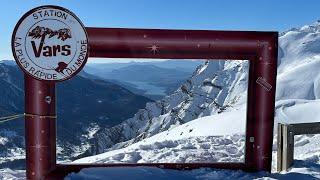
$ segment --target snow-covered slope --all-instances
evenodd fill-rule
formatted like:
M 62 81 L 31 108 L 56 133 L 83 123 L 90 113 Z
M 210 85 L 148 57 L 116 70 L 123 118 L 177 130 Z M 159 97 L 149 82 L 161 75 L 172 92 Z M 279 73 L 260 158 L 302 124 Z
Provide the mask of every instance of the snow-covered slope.
M 320 65 L 320 21 L 319 21 L 311 25 L 305 26 L 299 29 L 293 29 L 282 34 L 279 38 L 279 54 L 278 67 L 277 90 L 277 100 L 284 99 L 318 99 L 320 96 L 320 75 L 319 71 Z
M 160 101 L 147 103 L 146 107 L 135 114 L 136 115 L 117 126 L 110 128 L 100 129 L 94 136 L 91 143 L 95 145 L 91 149 L 96 153 L 100 153 L 105 151 L 109 148 L 121 148 L 156 134 L 198 118 L 227 111 L 237 105 L 241 104 L 245 104 L 246 98 L 246 93 L 248 74 L 248 61 L 208 61 L 203 65 L 198 67 L 192 76 L 179 89 L 169 96 Z
M 244 106 L 240 106 L 239 109 L 210 116 L 200 118 L 160 133 L 124 148 L 89 157 L 74 161 L 74 163 L 87 163 L 100 162 L 107 163 L 124 162 L 128 163 L 181 162 L 199 162 L 214 161 L 221 162 L 225 161 L 230 162 L 237 162 L 243 160 L 244 148 L 245 116 L 239 118 L 239 114 L 243 114 L 245 110 Z M 275 123 L 281 122 L 286 123 L 320 122 L 320 112 L 317 110 L 320 106 L 320 100 L 288 100 L 284 101 L 278 101 L 276 105 L 276 110 Z M 301 135 L 296 137 L 296 147 L 295 152 L 298 157 L 303 158 L 317 156 L 319 162 L 320 147 L 316 147 L 320 144 L 320 135 L 310 136 L 305 136 Z M 308 150 L 308 154 L 301 153 L 305 150 Z M 304 147 L 307 143 L 309 147 Z
M 194 120 L 136 143 L 124 148 L 85 158 L 76 161 L 73 163 L 141 163 L 174 162 L 178 163 L 197 162 L 236 162 L 243 161 L 244 157 L 244 134 L 234 134 L 242 131 L 244 127 L 244 119 L 239 119 L 235 118 L 244 109 L 239 109 L 232 111 L 201 118 Z M 213 169 L 204 169 L 189 171 L 161 170 L 149 167 L 137 168 L 120 168 L 108 169 L 104 168 L 96 169 L 85 169 L 77 174 L 72 174 L 67 177 L 70 179 L 84 178 L 99 177 L 110 176 L 114 179 L 118 179 L 132 177 L 131 173 L 134 173 L 137 179 L 143 179 L 146 177 L 139 173 L 140 171 L 146 173 L 152 177 L 162 179 L 168 178 L 189 179 L 256 179 L 289 179 L 293 178 L 298 179 L 313 179 L 320 178 L 320 135 L 300 135 L 295 137 L 295 149 L 294 154 L 295 160 L 293 168 L 287 172 L 275 173 L 276 167 L 276 141 L 274 141 L 273 164 L 272 168 L 274 172 L 273 174 L 265 173 L 258 173 L 248 174 L 242 171 L 221 170 Z M 320 115 L 309 112 L 316 112 L 319 106 L 320 100 L 299 100 L 294 105 L 293 101 L 281 102 L 277 104 L 276 122 L 292 123 L 307 122 L 306 119 L 315 119 L 319 121 Z M 225 132 L 220 130 L 225 128 Z M 160 172 L 161 176 L 157 176 Z
M 105 153 L 74 161 L 74 163 L 90 163 L 94 162 L 105 163 L 119 163 L 123 162 L 130 163 L 138 163 L 173 162 L 177 163 L 198 162 L 210 162 L 214 161 L 221 162 L 239 162 L 244 160 L 244 146 L 245 116 L 239 118 L 239 114 L 245 114 L 245 108 L 242 107 L 241 109 L 205 117 L 194 120 L 166 131 L 160 133 L 124 148 L 111 151 Z
M 275 117 L 276 123 L 278 122 L 292 124 L 298 123 L 313 122 L 320 122 L 320 110 L 319 112 L 320 104 L 320 100 L 318 99 L 313 100 L 297 99 L 290 99 L 286 100 L 280 100 L 276 102 L 276 112 Z
M 243 160 L 244 143 L 243 134 L 233 134 L 242 131 L 244 119 L 239 120 L 235 118 L 244 109 L 240 109 L 207 117 L 200 118 L 174 128 L 168 131 L 160 133 L 144 140 L 131 145 L 125 148 L 111 151 L 94 156 L 81 159 L 73 163 L 141 163 L 172 162 L 184 163 L 191 162 L 210 162 L 214 161 L 219 162 L 238 162 Z M 270 173 L 258 173 L 248 174 L 242 171 L 238 171 L 210 169 L 204 169 L 189 171 L 161 170 L 149 167 L 137 168 L 114 168 L 108 169 L 104 168 L 96 169 L 85 169 L 77 174 L 72 174 L 67 177 L 70 179 L 84 178 L 110 176 L 114 179 L 118 179 L 132 177 L 132 172 L 137 179 L 143 179 L 146 177 L 139 173 L 140 171 L 146 173 L 152 177 L 162 179 L 169 178 L 188 179 L 261 179 L 289 179 L 293 178 L 298 179 L 313 179 L 320 178 L 320 135 L 300 135 L 295 137 L 295 149 L 294 154 L 295 160 L 293 168 L 287 172 L 268 174 Z M 301 122 L 301 118 L 310 119 L 315 115 L 309 112 L 316 112 L 319 106 L 320 100 L 300 100 L 296 105 L 288 106 L 284 108 L 277 108 L 276 122 L 297 123 Z M 274 147 L 273 158 L 273 171 L 276 171 L 276 152 Z M 276 107 L 284 107 L 280 104 L 289 104 L 287 103 L 279 103 Z M 221 129 L 226 129 L 226 131 L 221 131 Z M 318 115 L 314 116 L 319 119 Z M 180 135 L 183 131 L 184 135 Z M 161 176 L 157 176 L 160 172 Z M 274 145 L 277 145 L 275 140 Z

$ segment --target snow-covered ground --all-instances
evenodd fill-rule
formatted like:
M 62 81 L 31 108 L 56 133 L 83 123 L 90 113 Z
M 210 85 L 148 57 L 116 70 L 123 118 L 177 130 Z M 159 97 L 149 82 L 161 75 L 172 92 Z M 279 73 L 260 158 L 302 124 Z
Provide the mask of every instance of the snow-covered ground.
M 240 162 L 244 160 L 244 148 L 245 136 L 243 135 L 245 131 L 245 106 L 242 106 L 243 108 L 236 111 L 222 113 L 216 115 L 203 117 L 189 122 L 166 131 L 160 133 L 124 148 L 111 151 L 98 155 L 80 159 L 73 162 L 74 163 L 117 163 L 121 162 L 126 163 L 154 163 L 158 162 L 169 163 L 206 162 L 210 162 L 214 161 L 219 162 Z
M 25 171 L 23 170 L 12 170 L 8 168 L 4 168 L 6 169 L 0 169 L 0 179 L 7 180 L 20 180 L 25 179 Z
M 75 161 L 74 163 L 125 163 L 186 162 L 224 162 L 236 162 L 243 161 L 244 157 L 244 136 L 240 134 L 235 134 L 231 132 L 242 132 L 244 129 L 244 119 L 233 118 L 238 115 L 244 109 L 239 109 L 234 111 L 201 118 L 179 126 L 151 137 L 122 149 L 115 150 Z M 107 176 L 111 179 L 124 179 L 128 178 L 132 179 L 164 179 L 168 178 L 183 179 L 293 179 L 320 179 L 320 135 L 300 135 L 295 137 L 295 150 L 294 154 L 295 160 L 293 168 L 286 172 L 276 173 L 276 141 L 274 141 L 273 163 L 272 167 L 273 173 L 248 173 L 241 171 L 210 169 L 204 169 L 185 171 L 167 170 L 147 167 L 131 168 L 93 168 L 85 169 L 77 174 L 70 174 L 66 179 L 80 179 L 84 178 L 95 179 L 102 179 Z M 309 118 L 313 120 L 319 120 L 320 116 L 316 113 L 319 106 L 320 100 L 294 100 L 277 103 L 276 122 L 293 123 L 297 123 L 301 122 L 301 118 Z
M 108 180 L 122 180 L 126 179 L 135 180 L 167 180 L 171 179 L 178 180 L 222 180 L 233 180 L 237 179 L 241 180 L 256 179 L 276 179 L 299 180 L 316 179 L 320 178 L 320 173 L 315 171 L 309 171 L 309 169 L 314 168 L 319 170 L 319 165 L 315 165 L 315 166 L 307 164 L 302 161 L 295 161 L 296 166 L 303 167 L 308 167 L 306 168 L 296 168 L 286 173 L 272 173 L 272 174 L 264 172 L 252 173 L 247 173 L 243 171 L 239 170 L 232 170 L 213 169 L 205 168 L 194 170 L 174 170 L 162 169 L 150 167 L 142 167 L 118 168 L 114 167 L 108 168 L 92 168 L 84 169 L 77 174 L 73 173 L 68 175 L 65 179 L 68 180 L 83 180 L 85 179 L 102 180 L 108 177 Z

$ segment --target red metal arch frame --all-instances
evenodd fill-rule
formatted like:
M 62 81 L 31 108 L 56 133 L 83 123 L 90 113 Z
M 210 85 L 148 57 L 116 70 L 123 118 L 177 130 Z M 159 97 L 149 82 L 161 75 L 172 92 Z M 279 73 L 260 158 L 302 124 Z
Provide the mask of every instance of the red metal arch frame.
M 246 60 L 250 60 L 248 92 L 245 159 L 245 163 L 166 163 L 144 164 L 82 164 L 62 165 L 56 164 L 56 119 L 47 116 L 56 116 L 55 101 L 55 84 L 53 83 L 38 81 L 25 74 L 25 93 L 26 113 L 44 115 L 38 116 L 26 117 L 26 151 L 27 173 L 28 179 L 39 179 L 45 177 L 49 179 L 61 178 L 71 172 L 77 172 L 83 168 L 92 167 L 137 166 L 154 166 L 163 168 L 186 169 L 205 167 L 236 169 L 241 169 L 249 171 L 271 171 L 272 150 L 274 115 L 276 81 L 277 63 L 277 55 L 278 33 L 272 32 L 215 31 L 197 30 L 174 30 L 140 29 L 98 28 L 93 28 L 87 27 L 90 51 L 90 57 L 109 58 L 155 58 L 178 59 L 208 59 L 213 60 L 217 59 Z M 51 103 L 47 103 L 44 99 L 48 100 L 48 96 L 51 97 Z

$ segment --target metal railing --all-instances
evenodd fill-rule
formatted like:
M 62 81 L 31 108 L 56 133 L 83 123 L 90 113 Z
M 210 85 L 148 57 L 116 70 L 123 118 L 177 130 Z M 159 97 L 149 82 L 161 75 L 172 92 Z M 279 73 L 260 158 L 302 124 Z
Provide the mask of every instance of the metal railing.
M 294 137 L 295 135 L 316 134 L 320 134 L 320 122 L 316 122 L 314 123 L 310 123 L 288 124 L 283 124 L 279 123 L 278 126 L 278 134 L 277 141 L 278 145 L 277 152 L 277 170 L 278 172 L 282 171 L 286 171 L 293 165 L 294 151 Z

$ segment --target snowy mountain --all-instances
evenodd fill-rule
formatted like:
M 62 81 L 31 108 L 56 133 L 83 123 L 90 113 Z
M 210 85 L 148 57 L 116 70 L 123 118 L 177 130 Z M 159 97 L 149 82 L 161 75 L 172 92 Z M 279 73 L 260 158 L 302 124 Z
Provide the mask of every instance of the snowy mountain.
M 246 97 L 248 62 L 242 61 L 210 61 L 198 67 L 190 79 L 172 94 L 160 101 L 148 103 L 144 109 L 137 112 L 134 116 L 111 128 L 101 128 L 93 136 L 92 143 L 96 144 L 89 149 L 93 153 L 101 154 L 77 160 L 75 163 L 101 162 L 105 163 L 126 162 L 136 163 L 145 162 L 202 162 L 206 160 L 219 162 L 224 161 L 242 161 L 244 144 L 243 138 L 245 125 Z M 320 85 L 320 77 L 319 73 L 320 65 L 320 21 L 314 24 L 292 29 L 281 34 L 279 38 L 279 56 L 276 99 L 276 106 L 275 123 L 282 122 L 287 123 L 320 122 L 320 114 L 318 110 L 320 103 L 319 95 Z M 295 165 L 288 173 L 254 173 L 250 174 L 240 171 L 234 171 L 210 169 L 202 169 L 191 171 L 180 171 L 146 168 L 130 169 L 134 172 L 143 172 L 140 177 L 160 177 L 164 176 L 171 178 L 183 177 L 193 179 L 219 179 L 223 178 L 236 179 L 313 179 L 320 178 L 320 135 L 301 135 L 295 137 Z M 77 174 L 69 174 L 68 179 L 99 177 L 113 177 L 116 171 L 122 177 L 130 177 L 130 171 L 125 168 L 93 168 L 83 170 Z M 276 166 L 276 151 L 273 155 L 273 171 Z M 274 151 L 276 148 L 276 141 L 274 141 Z M 240 113 L 245 115 L 238 118 Z
M 197 118 L 223 112 L 235 105 L 245 103 L 248 73 L 248 61 L 214 61 L 212 62 L 207 62 L 203 65 L 198 67 L 190 79 L 176 91 L 174 93 L 160 101 L 148 103 L 144 109 L 137 112 L 135 116 L 114 127 L 102 129 L 95 134 L 91 144 L 97 145 L 91 149 L 95 153 L 100 153 L 111 147 L 116 148 L 123 147 L 153 135 L 184 123 L 188 122 Z M 238 95 L 242 92 L 242 96 Z
M 69 160 L 80 154 L 89 146 L 87 141 L 93 132 L 100 128 L 107 127 L 111 127 L 120 123 L 124 120 L 132 116 L 136 111 L 144 106 L 146 102 L 152 101 L 150 99 L 134 94 L 126 89 L 115 84 L 94 78 L 84 72 L 80 73 L 82 74 L 69 81 L 57 84 L 57 92 L 58 96 L 57 105 L 59 107 L 57 110 L 58 118 L 57 123 L 58 147 L 58 160 Z M 0 117 L 15 114 L 20 114 L 24 112 L 24 90 L 22 71 L 15 65 L 14 61 L 0 61 Z M 24 168 L 24 122 L 22 118 L 20 119 L 0 124 L 0 167 L 8 167 L 18 169 Z
M 101 129 L 94 135 L 95 146 L 91 150 L 102 154 L 74 161 L 78 163 L 89 162 L 103 162 L 107 163 L 118 162 L 190 162 L 190 158 L 196 162 L 203 157 L 208 160 L 207 153 L 214 149 L 217 154 L 211 155 L 211 161 L 224 161 L 225 158 L 232 161 L 232 156 L 236 154 L 237 160 L 242 159 L 243 144 L 241 137 L 244 131 L 238 131 L 245 126 L 238 121 L 242 119 L 231 117 L 243 113 L 245 110 L 248 63 L 243 61 L 210 61 L 197 68 L 193 76 L 174 93 L 160 101 L 149 103 L 133 117 L 114 127 Z M 279 39 L 279 56 L 276 101 L 276 110 L 275 123 L 281 122 L 286 123 L 320 122 L 320 116 L 318 112 L 320 91 L 320 21 L 316 23 L 282 33 Z M 318 168 L 311 167 L 310 172 L 316 172 L 319 167 L 319 149 L 316 145 L 320 143 L 320 135 L 302 136 L 295 139 L 296 150 L 295 157 L 306 160 Z M 228 152 L 228 144 L 233 144 L 234 150 Z M 215 147 L 209 145 L 213 142 L 219 142 Z M 291 171 L 300 171 L 296 168 Z M 243 117 L 242 123 L 246 123 Z

